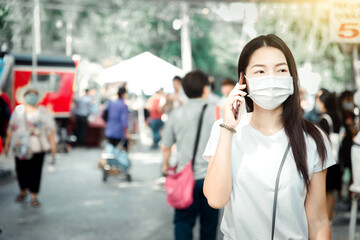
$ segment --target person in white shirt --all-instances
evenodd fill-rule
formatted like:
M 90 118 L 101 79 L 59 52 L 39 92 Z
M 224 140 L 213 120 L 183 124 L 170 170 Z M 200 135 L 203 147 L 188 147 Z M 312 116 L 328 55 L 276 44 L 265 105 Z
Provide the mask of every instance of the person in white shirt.
M 182 84 L 182 78 L 178 76 L 175 76 L 173 79 L 174 93 L 168 96 L 167 97 L 167 104 L 168 102 L 171 106 L 170 105 L 170 110 L 169 112 L 181 106 L 185 103 L 186 103 L 188 99 L 183 89 Z
M 238 67 L 238 76 L 244 75 L 244 84 L 237 84 L 228 97 L 224 106 L 223 118 L 215 122 L 203 156 L 209 161 L 207 174 L 205 178 L 203 190 L 210 206 L 218 209 L 225 207 L 221 228 L 225 239 L 289 239 L 330 239 L 331 231 L 326 206 L 326 194 L 325 187 L 326 169 L 335 163 L 331 153 L 331 146 L 327 136 L 320 128 L 302 118 L 301 111 L 297 71 L 295 61 L 290 50 L 282 40 L 273 34 L 254 38 L 245 46 L 240 56 Z M 237 102 L 241 109 L 236 116 L 234 106 Z M 247 113 L 244 102 L 252 112 Z

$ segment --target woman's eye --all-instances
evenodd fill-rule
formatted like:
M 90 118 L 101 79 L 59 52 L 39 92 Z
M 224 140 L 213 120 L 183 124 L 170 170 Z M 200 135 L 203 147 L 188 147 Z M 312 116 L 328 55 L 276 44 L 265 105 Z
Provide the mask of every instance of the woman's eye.
M 259 70 L 254 73 L 259 74 L 265 73 L 263 70 Z
M 288 72 L 288 70 L 286 69 L 281 69 L 278 71 L 283 72 Z

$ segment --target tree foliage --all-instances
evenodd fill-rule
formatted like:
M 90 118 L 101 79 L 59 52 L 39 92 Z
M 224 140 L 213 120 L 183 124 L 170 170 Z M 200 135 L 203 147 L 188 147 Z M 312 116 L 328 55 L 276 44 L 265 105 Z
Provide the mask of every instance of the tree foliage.
M 40 0 L 41 14 L 41 40 L 43 54 L 65 54 L 66 40 L 67 34 L 71 33 L 73 52 L 91 60 L 96 61 L 109 56 L 119 56 L 124 60 L 146 51 L 148 51 L 181 68 L 181 56 L 180 31 L 174 30 L 172 24 L 174 19 L 181 19 L 181 10 L 179 1 L 143 1 L 109 0 L 105 1 L 85 0 L 75 0 L 71 2 L 60 0 Z M 328 10 L 324 3 L 265 3 L 257 4 L 258 10 L 258 17 L 255 27 L 257 34 L 264 34 L 273 33 L 281 37 L 290 47 L 299 66 L 310 62 L 313 66 L 313 70 L 320 73 L 324 79 L 323 86 L 333 90 L 342 90 L 350 84 L 351 74 L 351 60 L 349 56 L 349 52 L 338 44 L 329 42 L 328 35 Z M 193 62 L 194 67 L 214 76 L 218 82 L 225 77 L 230 77 L 236 79 L 236 71 L 238 58 L 243 46 L 251 38 L 244 33 L 244 22 L 224 22 L 212 9 L 216 9 L 218 3 L 206 3 L 202 4 L 190 4 L 189 12 Z M 20 0 L 14 0 L 0 6 L 1 42 L 8 42 L 12 50 L 18 52 L 31 52 L 32 46 L 32 6 L 32 1 L 24 2 Z M 206 15 L 202 11 L 204 7 L 211 9 Z M 71 32 L 68 27 L 72 24 Z
M 0 27 L 1 31 L 0 38 L 0 43 L 6 42 L 8 43 L 7 39 L 11 39 L 12 33 L 11 28 L 12 22 L 8 20 L 9 18 L 9 8 L 6 6 L 0 6 Z
M 340 44 L 330 42 L 329 37 L 329 4 L 320 2 L 316 3 L 297 3 L 289 4 L 281 3 L 277 4 L 263 3 L 258 5 L 259 9 L 259 18 L 256 24 L 256 29 L 259 34 L 267 34 L 272 33 L 277 35 L 283 39 L 289 46 L 299 67 L 306 63 L 311 63 L 313 67 L 313 71 L 319 73 L 322 77 L 321 87 L 325 87 L 330 90 L 341 91 L 347 88 L 351 88 L 351 61 L 350 54 L 345 45 L 342 49 Z

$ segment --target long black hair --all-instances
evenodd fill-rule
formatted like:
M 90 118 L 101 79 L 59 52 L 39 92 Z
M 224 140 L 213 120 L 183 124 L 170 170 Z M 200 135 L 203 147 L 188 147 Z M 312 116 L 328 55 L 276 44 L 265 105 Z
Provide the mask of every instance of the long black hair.
M 239 78 L 242 71 L 244 74 L 252 55 L 257 49 L 264 47 L 273 47 L 282 51 L 286 58 L 290 73 L 293 79 L 294 91 L 293 95 L 289 96 L 283 104 L 282 120 L 286 134 L 288 137 L 298 171 L 308 189 L 310 181 L 307 162 L 307 149 L 304 132 L 312 137 L 316 144 L 318 153 L 323 165 L 324 166 L 327 155 L 324 139 L 319 129 L 313 124 L 303 118 L 300 103 L 300 99 L 298 79 L 296 64 L 293 56 L 290 50 L 285 43 L 280 38 L 272 34 L 268 35 L 262 35 L 250 41 L 244 48 L 239 58 L 238 65 L 238 76 Z M 247 96 L 246 99 L 247 108 L 251 111 L 253 110 L 253 101 Z

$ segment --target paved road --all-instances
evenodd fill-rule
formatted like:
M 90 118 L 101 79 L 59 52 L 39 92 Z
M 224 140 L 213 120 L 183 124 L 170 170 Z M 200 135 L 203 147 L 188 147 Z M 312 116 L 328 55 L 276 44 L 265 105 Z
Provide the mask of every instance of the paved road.
M 0 240 L 96 240 L 100 239 L 107 240 L 123 239 L 130 240 L 168 240 L 173 239 L 173 227 L 172 222 L 173 210 L 165 203 L 165 192 L 153 182 L 160 176 L 160 166 L 161 156 L 159 151 L 150 151 L 144 147 L 140 147 L 131 156 L 133 165 L 131 171 L 133 182 L 128 184 L 123 176 L 113 176 L 109 178 L 107 183 L 103 183 L 101 173 L 96 167 L 96 163 L 102 149 L 89 149 L 83 148 L 75 149 L 67 155 L 59 156 L 53 169 L 48 162 L 44 165 L 42 185 L 39 199 L 43 205 L 38 209 L 31 208 L 29 201 L 19 204 L 14 204 L 14 198 L 19 190 L 14 176 L 0 181 L 0 228 L 4 231 L 0 236 Z M 334 219 L 332 231 L 334 240 L 347 239 L 349 218 L 349 212 L 339 212 Z M 360 217 L 358 218 L 357 239 L 360 239 Z M 198 226 L 194 231 L 195 239 L 198 239 Z M 6 161 L 7 167 L 12 167 L 11 162 Z M 222 238 L 219 232 L 218 240 Z

